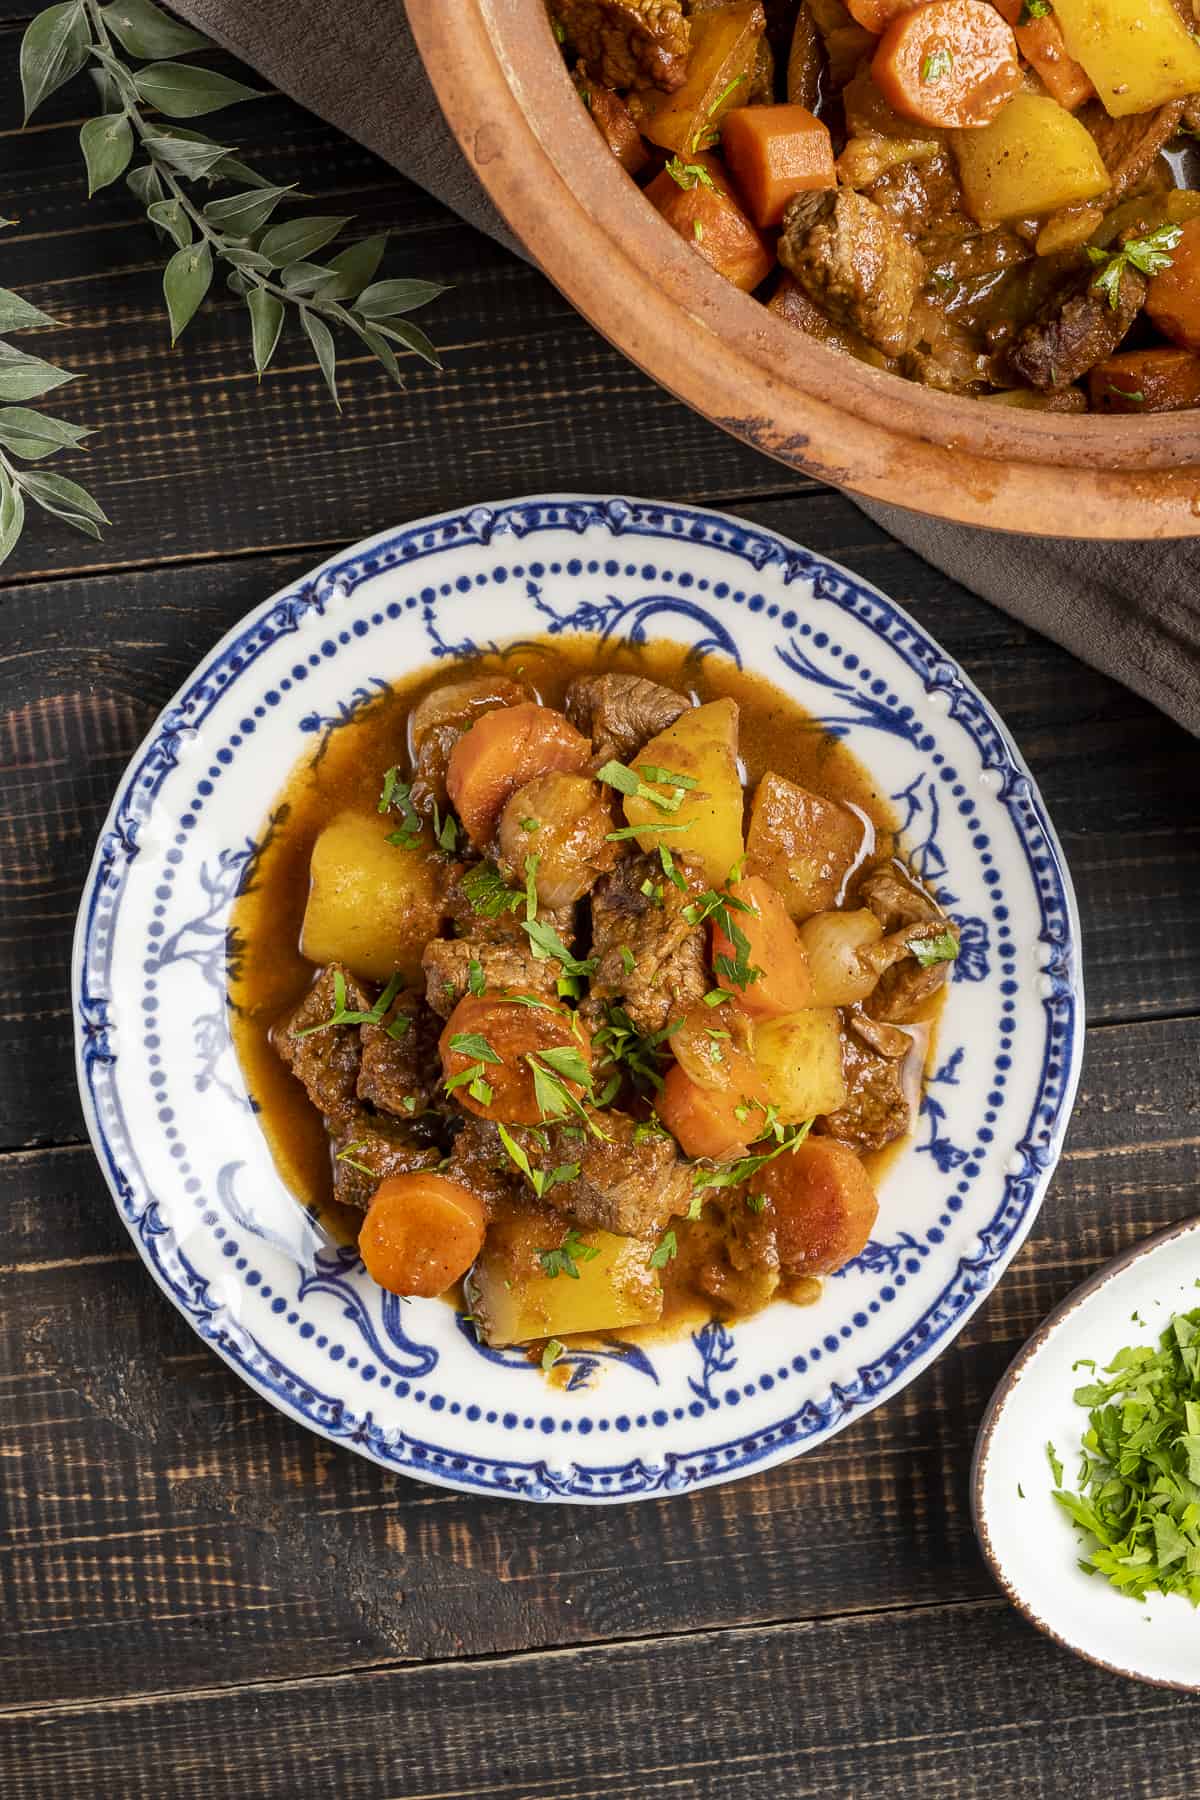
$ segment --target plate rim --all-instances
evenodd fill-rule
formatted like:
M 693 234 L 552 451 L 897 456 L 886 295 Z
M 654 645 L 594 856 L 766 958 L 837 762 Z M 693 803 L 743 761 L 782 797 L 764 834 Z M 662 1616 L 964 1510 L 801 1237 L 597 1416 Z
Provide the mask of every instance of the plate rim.
M 969 1483 L 972 1522 L 979 1547 L 990 1574 L 1007 1600 L 1027 1622 L 1066 1651 L 1108 1672 L 1156 1687 L 1187 1693 L 1200 1693 L 1200 1676 L 1194 1681 L 1180 1681 L 1116 1664 L 1062 1635 L 1026 1601 L 1006 1573 L 992 1542 L 984 1491 L 996 1429 L 1024 1370 L 1067 1318 L 1135 1264 L 1172 1241 L 1200 1234 L 1200 1213 L 1165 1225 L 1112 1256 L 1073 1288 L 1043 1319 L 1013 1357 L 993 1390 L 978 1428 L 972 1455 Z
M 1023 1245 L 1047 1196 L 1073 1110 L 1083 1060 L 1086 1019 L 1080 917 L 1069 866 L 1036 782 L 1002 718 L 959 664 L 898 600 L 824 552 L 811 550 L 772 528 L 714 507 L 635 496 L 553 490 L 465 504 L 395 524 L 337 550 L 248 609 L 196 663 L 159 711 L 126 764 L 101 827 L 81 895 L 71 956 L 71 996 L 79 1093 L 90 1142 L 119 1215 L 152 1278 L 197 1335 L 265 1401 L 288 1418 L 335 1443 L 345 1445 L 387 1470 L 457 1492 L 547 1503 L 606 1504 L 695 1492 L 788 1461 L 818 1446 L 899 1393 L 936 1360 L 990 1296 Z M 880 1392 L 856 1399 L 825 1429 L 806 1439 L 782 1441 L 730 1465 L 631 1490 L 562 1491 L 544 1481 L 540 1491 L 463 1476 L 463 1472 L 390 1460 L 360 1435 L 328 1426 L 257 1375 L 235 1350 L 205 1332 L 122 1209 L 119 1166 L 114 1162 L 88 1081 L 83 975 L 92 911 L 108 842 L 144 762 L 173 713 L 222 660 L 227 650 L 281 605 L 335 577 L 340 566 L 366 556 L 398 536 L 487 520 L 477 535 L 486 545 L 496 519 L 525 509 L 566 508 L 584 506 L 617 533 L 616 517 L 637 511 L 719 522 L 741 536 L 756 534 L 790 554 L 809 560 L 816 575 L 824 568 L 881 603 L 919 642 L 934 652 L 948 687 L 968 695 L 1000 742 L 1017 775 L 1025 780 L 1058 882 L 1065 916 L 1066 991 L 1073 1008 L 1071 1041 L 1054 1118 L 1024 1214 L 1002 1251 L 988 1263 L 985 1278 L 948 1325 L 892 1375 Z M 617 1465 L 571 1459 L 571 1470 L 608 1471 Z M 545 1477 L 544 1464 L 536 1458 L 521 1466 Z M 624 1466 L 647 1469 L 640 1455 Z M 702 1453 L 718 1452 L 728 1446 L 720 1441 Z M 682 533 L 676 541 L 685 550 L 690 540 Z M 456 1455 L 448 1446 L 422 1445 Z M 503 1464 L 477 1455 L 469 1460 Z

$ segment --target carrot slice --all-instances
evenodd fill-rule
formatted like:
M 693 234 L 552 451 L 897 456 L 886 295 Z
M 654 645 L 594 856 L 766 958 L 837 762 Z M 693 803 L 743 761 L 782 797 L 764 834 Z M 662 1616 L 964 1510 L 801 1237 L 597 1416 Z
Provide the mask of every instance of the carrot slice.
M 485 1231 L 484 1208 L 475 1194 L 434 1171 L 418 1171 L 389 1177 L 376 1190 L 359 1235 L 359 1247 L 367 1272 L 381 1287 L 398 1294 L 426 1297 L 439 1296 L 466 1272 L 482 1249 Z
M 522 997 L 512 995 L 505 1000 L 466 995 L 454 1008 L 441 1034 L 439 1046 L 444 1076 L 461 1107 L 481 1117 L 512 1123 L 539 1124 L 543 1119 L 573 1112 L 570 1100 L 581 1101 L 586 1089 L 571 1073 L 582 1064 L 590 1076 L 592 1053 L 590 1034 L 575 1013 L 564 1007 L 548 1006 L 542 997 L 525 996 L 536 1004 L 521 1004 Z
M 799 105 L 737 107 L 726 114 L 722 124 L 722 148 L 749 215 L 759 228 L 780 224 L 788 202 L 797 192 L 835 188 L 837 180 L 829 129 L 806 108 Z
M 719 273 L 743 291 L 752 291 L 771 271 L 775 259 L 765 241 L 729 191 L 729 181 L 719 160 L 705 152 L 697 152 L 684 159 L 676 158 L 644 189 L 646 196 L 678 234 Z
M 1192 218 L 1182 224 L 1178 243 L 1171 251 L 1171 265 L 1151 278 L 1144 305 L 1146 312 L 1161 332 L 1174 343 L 1186 349 L 1200 352 L 1200 218 Z
M 719 1160 L 743 1153 L 762 1129 L 763 1113 L 741 1101 L 736 1091 L 706 1088 L 691 1080 L 681 1065 L 675 1063 L 668 1072 L 656 1104 L 659 1118 L 676 1139 L 685 1155 Z
M 1200 406 L 1200 357 L 1187 349 L 1164 347 L 1116 354 L 1097 364 L 1088 375 L 1089 400 L 1091 411 L 1140 414 L 1179 410 Z
M 732 988 L 734 1002 L 751 1015 L 776 1016 L 803 1010 L 815 1004 L 806 948 L 781 896 L 764 877 L 751 875 L 740 882 L 733 891 L 735 898 L 753 908 L 752 912 L 729 911 L 730 922 L 744 934 L 750 948 L 744 953 L 749 965 L 761 972 L 746 988 L 733 987 L 721 974 L 718 957 L 736 961 L 738 951 L 714 918 L 712 937 L 713 965 L 721 985 Z
M 1016 42 L 1011 27 L 986 0 L 931 0 L 896 18 L 884 33 L 871 64 L 872 79 L 896 112 L 917 123 L 938 128 L 972 128 L 990 123 L 1017 91 L 1022 80 Z
M 811 1137 L 763 1168 L 753 1185 L 771 1202 L 781 1268 L 789 1275 L 820 1275 L 834 1272 L 863 1250 L 879 1210 L 872 1182 L 857 1155 L 846 1146 L 826 1137 Z
M 1073 111 L 1096 92 L 1084 69 L 1068 54 L 1059 23 L 1049 9 L 1037 17 L 1027 13 L 1027 0 L 993 0 L 995 6 L 1012 28 L 1020 53 L 1038 74 L 1051 97 L 1067 110 Z M 1025 23 L 1020 22 L 1024 13 Z
M 857 24 L 876 35 L 881 35 L 896 17 L 910 9 L 914 0 L 846 0 L 847 9 Z
M 577 771 L 585 767 L 591 755 L 591 745 L 560 712 L 532 703 L 524 703 L 481 714 L 453 746 L 447 770 L 447 792 L 474 846 L 483 848 L 494 834 L 503 807 L 512 794 L 537 776 L 557 770 Z

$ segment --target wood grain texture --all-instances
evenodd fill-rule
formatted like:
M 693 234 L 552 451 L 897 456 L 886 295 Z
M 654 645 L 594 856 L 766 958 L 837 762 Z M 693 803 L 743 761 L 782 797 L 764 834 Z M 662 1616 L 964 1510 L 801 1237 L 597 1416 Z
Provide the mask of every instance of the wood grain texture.
M 87 1150 L 44 1151 L 0 1158 L 0 1266 L 6 1279 L 0 1366 L 11 1373 L 4 1396 L 7 1542 L 0 1552 L 0 1593 L 6 1618 L 37 1619 L 37 1631 L 0 1636 L 0 1703 L 32 1706 L 49 1690 L 62 1700 L 87 1700 L 380 1663 L 441 1658 L 984 1598 L 993 1591 L 971 1537 L 965 1484 L 973 1434 L 987 1397 L 1011 1355 L 1048 1309 L 1102 1259 L 1191 1209 L 1200 1172 L 1200 1020 L 1095 1029 L 1067 1152 L 1029 1243 L 1005 1281 L 952 1349 L 896 1400 L 798 1462 L 685 1499 L 598 1510 L 528 1508 L 421 1487 L 322 1442 L 264 1405 L 194 1337 L 143 1273 Z

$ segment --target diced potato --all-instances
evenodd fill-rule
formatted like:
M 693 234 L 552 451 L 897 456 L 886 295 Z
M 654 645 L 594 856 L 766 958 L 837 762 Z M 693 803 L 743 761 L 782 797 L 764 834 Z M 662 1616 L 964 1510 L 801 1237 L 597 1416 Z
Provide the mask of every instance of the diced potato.
M 874 913 L 867 909 L 821 913 L 805 921 L 800 928 L 800 937 L 806 951 L 814 1004 L 824 1007 L 848 1005 L 866 998 L 878 982 L 878 969 L 859 954 L 882 941 L 882 928 Z
M 533 1209 L 504 1215 L 490 1225 L 483 1249 L 468 1279 L 467 1296 L 484 1341 L 496 1347 L 554 1337 L 562 1339 L 574 1334 L 612 1331 L 627 1326 L 652 1323 L 662 1315 L 663 1297 L 658 1274 L 649 1265 L 646 1243 L 593 1228 L 578 1232 L 578 1240 L 599 1254 L 572 1256 L 578 1280 L 563 1272 L 547 1275 L 538 1251 L 557 1249 L 568 1236 L 567 1222 L 559 1216 Z
M 1096 203 L 1086 203 L 1071 206 L 1058 211 L 1045 221 L 1038 233 L 1035 246 L 1038 257 L 1052 256 L 1082 246 L 1105 221 L 1104 205 Z
M 759 783 L 752 802 L 747 847 L 747 870 L 764 876 L 782 897 L 793 920 L 801 920 L 835 905 L 848 874 L 869 846 L 870 828 L 856 813 L 770 772 Z
M 952 132 L 951 139 L 969 212 L 985 228 L 1007 220 L 1040 215 L 1077 202 L 1095 198 L 1111 186 L 1110 177 L 1094 139 L 1073 115 L 1047 97 L 1020 91 L 988 126 Z
M 1086 71 L 1107 111 L 1115 118 L 1140 113 L 1200 90 L 1200 49 L 1171 0 L 1054 0 L 1054 12 L 1069 55 Z
M 669 783 L 648 781 L 645 770 L 663 770 L 691 778 L 697 784 L 684 792 L 678 811 L 665 811 L 653 802 L 632 794 L 624 798 L 625 818 L 630 825 L 648 827 L 666 822 L 686 828 L 668 838 L 650 828 L 638 833 L 637 841 L 643 850 L 657 850 L 660 844 L 668 841 L 678 854 L 701 867 L 712 886 L 723 885 L 743 852 L 743 793 L 737 764 L 738 712 L 736 701 L 726 698 L 685 711 L 675 723 L 649 741 L 633 763 L 642 780 L 667 797 L 674 793 Z
M 839 1014 L 835 1007 L 817 1007 L 761 1022 L 756 1032 L 755 1059 L 782 1121 L 791 1123 L 838 1111 L 846 1102 L 847 1093 L 843 1070 Z
M 743 103 L 749 92 L 759 44 L 766 27 L 765 12 L 758 0 L 743 4 L 733 4 L 692 18 L 691 41 L 685 83 L 674 92 L 655 99 L 641 127 L 645 138 L 686 159 L 715 141 L 720 120 L 730 107 Z
M 385 982 L 398 970 L 409 985 L 421 983 L 421 953 L 426 942 L 438 933 L 442 918 L 440 862 L 425 843 L 407 850 L 386 841 L 396 820 L 344 811 L 326 826 L 314 844 L 310 866 L 310 888 L 301 934 L 301 953 L 314 963 L 340 962 L 359 977 Z

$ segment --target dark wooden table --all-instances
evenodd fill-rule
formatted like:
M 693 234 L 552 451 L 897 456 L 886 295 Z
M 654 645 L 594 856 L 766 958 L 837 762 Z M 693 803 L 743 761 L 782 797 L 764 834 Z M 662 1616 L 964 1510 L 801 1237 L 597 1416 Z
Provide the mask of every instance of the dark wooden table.
M 159 299 L 159 250 L 119 187 L 86 202 L 69 98 L 21 136 L 15 74 L 21 0 L 0 3 L 0 212 L 20 220 L 0 241 L 1 278 L 64 322 L 45 347 L 84 376 L 55 409 L 102 427 L 87 473 L 114 522 L 99 545 L 38 519 L 4 572 L 0 628 L 0 1380 L 0 1794 L 7 1800 L 266 1800 L 314 1796 L 554 1800 L 988 1795 L 989 1800 L 1183 1800 L 1200 1790 L 1200 1704 L 1103 1675 L 1044 1641 L 998 1598 L 976 1551 L 966 1502 L 970 1448 L 987 1394 L 1021 1340 L 1082 1275 L 1145 1232 L 1195 1210 L 1200 1147 L 1200 746 L 1124 691 L 940 577 L 867 524 L 849 501 L 753 454 L 682 409 L 603 344 L 544 281 L 362 152 L 281 100 L 243 110 L 237 131 L 268 173 L 396 238 L 390 266 L 456 284 L 432 317 L 446 372 L 415 372 L 404 398 L 366 361 L 347 369 L 345 418 L 328 408 L 306 346 L 290 340 L 261 386 L 251 373 L 244 311 L 222 294 L 172 352 Z M 117 1219 L 83 1133 L 72 1064 L 67 965 L 76 904 L 96 833 L 124 763 L 160 706 L 215 638 L 261 597 L 348 540 L 445 505 L 559 486 L 712 501 L 835 555 L 910 606 L 1000 707 L 1040 781 L 1077 881 L 1085 928 L 1089 1032 L 1080 1098 L 1063 1161 L 1028 1245 L 970 1327 L 904 1395 L 802 1460 L 693 1497 L 603 1509 L 520 1507 L 419 1486 L 328 1445 L 268 1409 L 198 1342 L 151 1283 Z

